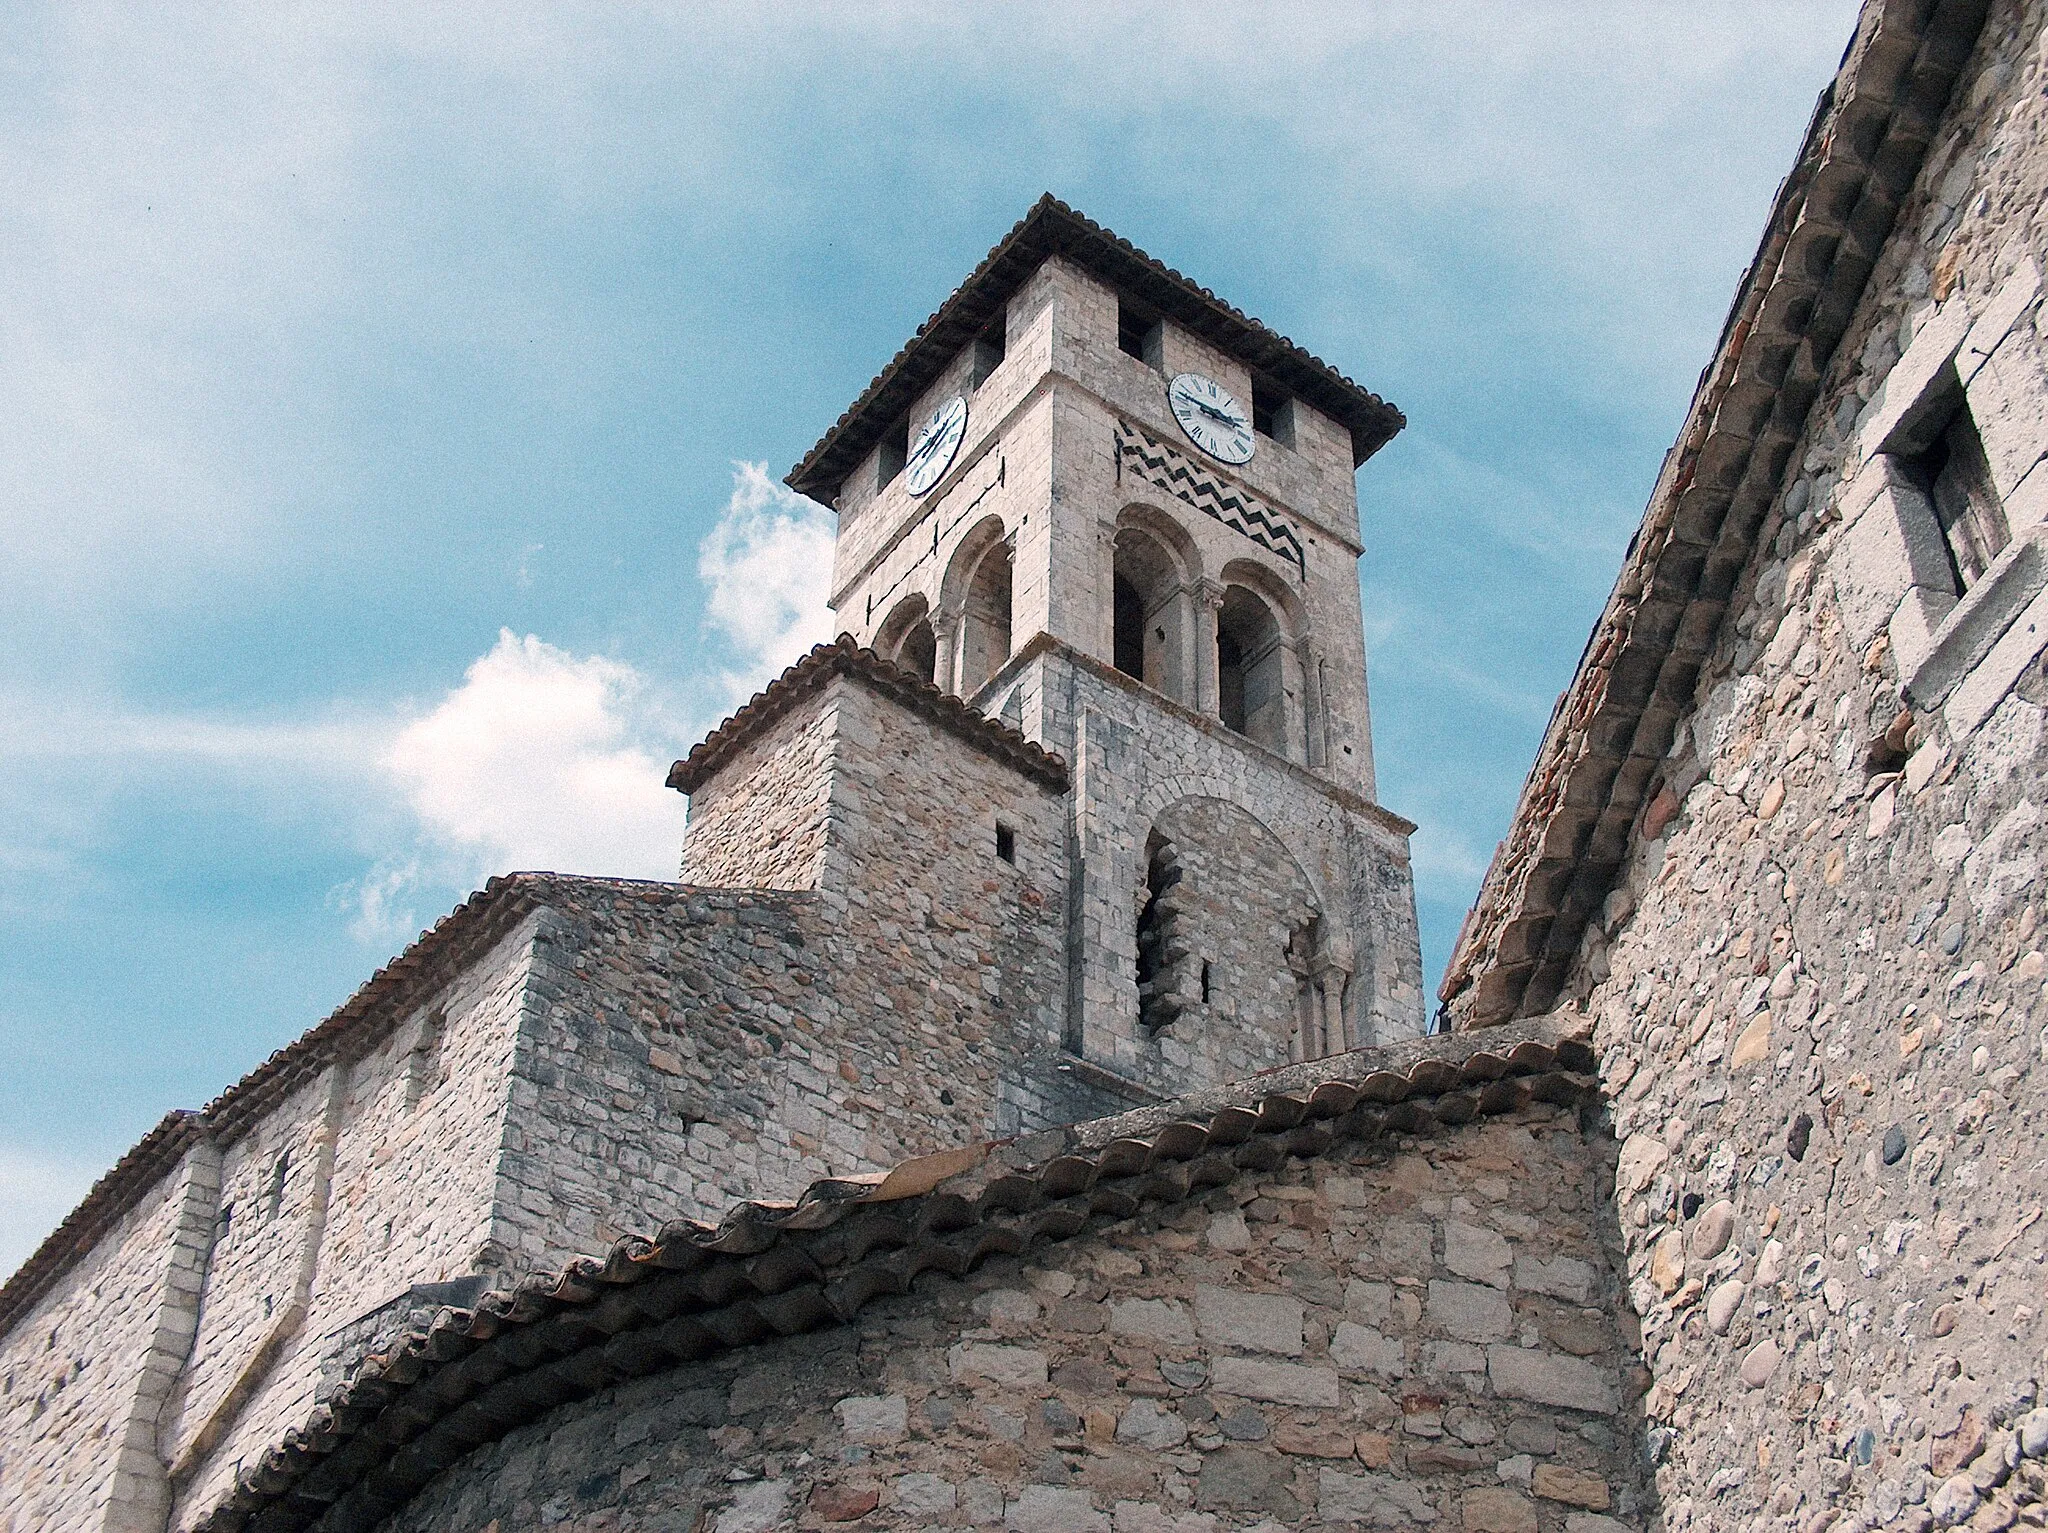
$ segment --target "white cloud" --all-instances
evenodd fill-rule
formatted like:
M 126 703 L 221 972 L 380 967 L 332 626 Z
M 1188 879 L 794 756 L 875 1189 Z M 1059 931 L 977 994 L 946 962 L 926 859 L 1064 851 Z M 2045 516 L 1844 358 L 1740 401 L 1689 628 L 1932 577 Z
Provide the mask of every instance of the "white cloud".
M 382 762 L 419 822 L 423 842 L 466 857 L 480 873 L 522 867 L 618 876 L 671 877 L 681 836 L 683 800 L 662 784 L 669 758 L 656 744 L 669 735 L 647 681 L 633 666 L 597 655 L 580 659 L 532 635 L 518 637 L 507 628 L 492 649 L 468 668 L 463 683 L 434 708 L 400 728 Z
M 41 1241 L 82 1198 L 102 1168 L 0 1145 L 0 1280 L 13 1273 Z
M 726 638 L 732 662 L 723 678 L 729 697 L 742 698 L 814 645 L 833 637 L 833 616 L 827 605 L 833 557 L 834 519 L 828 511 L 770 478 L 765 463 L 735 463 L 732 494 L 719 520 L 700 545 L 699 574 L 706 588 L 706 622 Z

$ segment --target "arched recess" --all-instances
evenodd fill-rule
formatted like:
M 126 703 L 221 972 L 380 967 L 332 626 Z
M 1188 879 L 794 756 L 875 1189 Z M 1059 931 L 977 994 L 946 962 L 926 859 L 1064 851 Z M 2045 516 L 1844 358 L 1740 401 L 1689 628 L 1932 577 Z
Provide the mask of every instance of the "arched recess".
M 1226 726 L 1295 761 L 1306 760 L 1306 733 L 1301 664 L 1296 645 L 1306 626 L 1300 603 L 1283 584 L 1255 565 L 1237 561 L 1223 570 L 1223 595 L 1217 611 L 1216 667 L 1218 716 Z
M 1192 652 L 1194 614 L 1191 595 L 1199 569 L 1199 555 L 1190 537 L 1168 517 L 1146 506 L 1131 506 L 1120 514 L 1113 544 L 1112 595 L 1112 662 L 1119 671 L 1186 705 L 1195 704 Z
M 937 648 L 935 631 L 926 599 L 922 594 L 913 594 L 900 599 L 878 631 L 874 643 L 875 651 L 928 682 L 935 681 Z
M 959 545 L 947 574 L 942 606 L 959 614 L 958 695 L 971 698 L 999 669 L 1011 653 L 1013 624 L 1012 595 L 1014 550 L 999 518 L 991 516 L 977 525 Z
M 1222 798 L 1189 797 L 1170 804 L 1156 816 L 1149 830 L 1134 904 L 1138 1016 L 1145 1036 L 1171 1042 L 1193 1077 L 1161 1084 L 1189 1089 L 1293 1060 L 1321 1057 L 1350 1047 L 1344 1009 L 1349 966 L 1326 921 L 1313 882 L 1278 835 L 1250 812 Z

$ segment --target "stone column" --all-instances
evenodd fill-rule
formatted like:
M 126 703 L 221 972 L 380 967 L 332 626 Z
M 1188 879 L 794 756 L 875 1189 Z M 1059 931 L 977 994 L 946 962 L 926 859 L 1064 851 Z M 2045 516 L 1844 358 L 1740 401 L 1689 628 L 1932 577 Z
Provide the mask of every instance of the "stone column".
M 1342 969 L 1332 966 L 1321 969 L 1316 979 L 1316 996 L 1322 1010 L 1324 1054 L 1343 1052 L 1358 1045 L 1347 1034 L 1342 1003 L 1348 976 Z
M 1314 770 L 1327 767 L 1328 744 L 1323 703 L 1322 663 L 1314 648 L 1310 634 L 1304 632 L 1296 641 L 1296 655 L 1302 679 L 1302 705 L 1304 714 L 1305 764 Z
M 931 621 L 935 637 L 934 682 L 942 692 L 958 695 L 959 636 L 962 624 L 962 615 L 960 611 L 942 607 L 931 614 Z
M 1206 579 L 1198 579 L 1192 588 L 1196 655 L 1194 708 L 1212 718 L 1220 718 L 1220 697 L 1217 648 L 1219 615 L 1226 588 Z

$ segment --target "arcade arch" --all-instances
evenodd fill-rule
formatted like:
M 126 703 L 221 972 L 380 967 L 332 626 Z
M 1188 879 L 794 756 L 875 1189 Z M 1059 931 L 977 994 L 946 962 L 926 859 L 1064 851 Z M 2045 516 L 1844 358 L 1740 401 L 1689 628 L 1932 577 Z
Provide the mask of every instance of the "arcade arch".
M 970 698 L 998 671 L 1011 654 L 1013 623 L 1012 601 L 1014 549 L 999 518 L 989 516 L 960 543 L 946 579 L 947 606 L 959 613 L 958 694 Z
M 1169 521 L 1143 508 L 1130 508 L 1122 515 L 1113 541 L 1112 570 L 1112 662 L 1118 670 L 1182 704 L 1195 704 L 1189 653 L 1193 626 L 1191 592 L 1196 556 L 1190 539 Z
M 878 653 L 928 682 L 936 682 L 937 641 L 926 598 L 920 593 L 907 596 L 898 602 L 877 632 L 874 647 Z

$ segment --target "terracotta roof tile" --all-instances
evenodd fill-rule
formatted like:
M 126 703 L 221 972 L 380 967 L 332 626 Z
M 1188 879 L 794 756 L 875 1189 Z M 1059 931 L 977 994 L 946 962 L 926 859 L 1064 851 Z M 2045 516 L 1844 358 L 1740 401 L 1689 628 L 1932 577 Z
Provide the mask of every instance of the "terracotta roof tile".
M 669 770 L 667 786 L 691 794 L 720 770 L 733 755 L 833 677 L 847 676 L 889 697 L 989 755 L 1057 791 L 1065 792 L 1069 782 L 1065 761 L 1013 729 L 857 643 L 851 634 L 842 633 L 836 641 L 815 647 L 752 698 Z
M 922 1271 L 968 1272 L 992 1255 L 1015 1255 L 1235 1179 L 1384 1133 L 1423 1134 L 1542 1101 L 1576 1105 L 1595 1091 L 1593 1054 L 1576 1035 L 1545 1019 L 1475 1038 L 1448 1037 L 1330 1057 L 1135 1113 L 910 1161 L 882 1175 L 815 1182 L 794 1202 L 743 1202 L 715 1226 L 680 1221 L 460 1309 L 445 1308 L 356 1364 L 336 1392 L 264 1454 L 244 1465 L 231 1494 L 199 1526 L 206 1533 L 234 1533 L 242 1528 L 368 1530 L 466 1453 L 563 1403 L 614 1384 L 765 1340 L 845 1323 L 877 1296 L 906 1293 Z
M 1456 1027 L 1481 1027 L 1555 1006 L 1586 928 L 1623 868 L 1637 814 L 1661 781 L 1661 768 L 1774 506 L 1832 356 L 1846 330 L 1989 8 L 1986 0 L 1933 0 L 1929 4 L 1869 6 L 1836 81 L 1824 92 L 1734 303 L 1610 596 L 1568 687 L 1557 702 L 1509 826 L 1463 927 L 1438 995 Z

